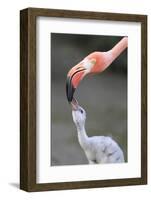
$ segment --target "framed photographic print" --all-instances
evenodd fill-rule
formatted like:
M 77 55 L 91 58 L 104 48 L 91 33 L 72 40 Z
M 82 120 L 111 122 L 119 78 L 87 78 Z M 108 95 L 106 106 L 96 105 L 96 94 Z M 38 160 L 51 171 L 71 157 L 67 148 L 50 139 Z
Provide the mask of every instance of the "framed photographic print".
M 147 15 L 142 15 L 64 10 L 45 9 L 35 8 L 28 8 L 20 11 L 20 131 L 20 188 L 26 191 L 38 191 L 72 189 L 146 184 L 147 182 Z

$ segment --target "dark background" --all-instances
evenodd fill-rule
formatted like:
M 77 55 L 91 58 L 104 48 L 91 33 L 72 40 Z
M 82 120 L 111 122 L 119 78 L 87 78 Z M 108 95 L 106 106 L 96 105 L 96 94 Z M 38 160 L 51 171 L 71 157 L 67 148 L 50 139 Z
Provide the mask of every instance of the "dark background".
M 68 71 L 90 53 L 94 51 L 109 51 L 116 43 L 122 39 L 122 37 L 116 36 L 108 36 L 86 35 L 52 33 L 51 36 L 51 106 L 51 165 L 65 165 L 86 164 L 88 163 L 84 153 L 78 142 L 76 129 L 72 119 L 71 108 L 67 101 L 65 88 L 66 84 L 66 78 Z M 127 160 L 127 50 L 125 50 L 104 72 L 97 75 L 85 77 L 75 93 L 75 96 L 78 100 L 80 104 L 87 112 L 86 129 L 88 136 L 101 135 L 111 136 L 114 140 L 118 142 L 124 152 L 126 162 Z

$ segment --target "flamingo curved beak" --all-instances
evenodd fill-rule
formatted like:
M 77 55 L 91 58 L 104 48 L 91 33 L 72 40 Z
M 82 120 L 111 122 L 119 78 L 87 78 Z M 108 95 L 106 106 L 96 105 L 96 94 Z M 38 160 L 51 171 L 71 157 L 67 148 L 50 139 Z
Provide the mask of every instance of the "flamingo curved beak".
M 80 82 L 85 76 L 86 74 L 90 73 L 92 67 L 94 66 L 95 62 L 96 61 L 92 60 L 85 59 L 78 64 L 72 68 L 71 69 L 68 73 L 67 75 L 66 86 L 66 93 L 68 101 L 69 102 L 71 102 L 73 98 L 74 93 Z
M 72 68 L 68 73 L 66 83 L 66 93 L 68 101 L 69 102 L 71 102 L 73 98 L 73 95 L 76 89 L 80 82 L 83 78 L 85 75 L 85 70 L 86 70 L 82 65 L 81 63 L 77 65 Z

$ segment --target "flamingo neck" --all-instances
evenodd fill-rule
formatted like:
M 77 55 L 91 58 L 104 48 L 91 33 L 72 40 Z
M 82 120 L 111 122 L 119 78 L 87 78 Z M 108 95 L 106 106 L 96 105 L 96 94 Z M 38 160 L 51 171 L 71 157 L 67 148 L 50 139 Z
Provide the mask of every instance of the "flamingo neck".
M 113 61 L 127 48 L 128 44 L 128 39 L 129 38 L 125 37 L 121 40 L 110 50 L 108 51 L 111 53 L 112 57 L 112 61 Z
M 86 148 L 88 145 L 88 137 L 86 132 L 85 127 L 84 125 L 80 126 L 77 126 L 78 138 L 80 144 L 82 148 Z

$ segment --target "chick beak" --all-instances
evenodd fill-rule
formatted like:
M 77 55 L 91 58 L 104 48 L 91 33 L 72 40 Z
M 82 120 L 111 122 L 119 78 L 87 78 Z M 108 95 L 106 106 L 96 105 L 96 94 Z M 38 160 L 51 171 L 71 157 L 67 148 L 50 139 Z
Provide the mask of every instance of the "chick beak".
M 71 102 L 72 111 L 73 110 L 75 111 L 78 110 L 79 105 L 77 100 L 74 98 L 73 98 Z

